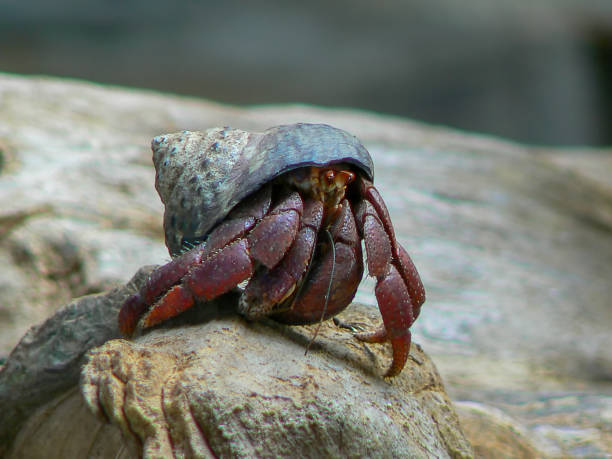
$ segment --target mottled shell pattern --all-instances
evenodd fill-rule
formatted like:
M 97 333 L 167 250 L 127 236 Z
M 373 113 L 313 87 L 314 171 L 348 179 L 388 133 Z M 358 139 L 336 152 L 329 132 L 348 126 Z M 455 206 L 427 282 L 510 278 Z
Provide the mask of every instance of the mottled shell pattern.
M 204 131 L 185 131 L 155 137 L 152 142 L 153 159 L 156 170 L 156 188 L 165 206 L 164 225 L 166 244 L 172 257 L 180 254 L 185 240 L 203 240 L 212 227 L 224 218 L 236 204 L 268 182 L 290 170 L 309 165 L 321 166 L 339 163 L 349 163 L 360 169 L 369 179 L 373 179 L 373 164 L 369 153 L 357 138 L 346 132 L 328 125 L 299 123 L 274 127 L 260 133 L 253 133 L 231 128 L 214 128 Z

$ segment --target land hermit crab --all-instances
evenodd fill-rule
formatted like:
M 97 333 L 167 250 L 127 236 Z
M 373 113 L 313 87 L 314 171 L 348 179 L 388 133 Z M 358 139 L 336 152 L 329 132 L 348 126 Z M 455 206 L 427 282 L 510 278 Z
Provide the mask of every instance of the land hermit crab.
M 353 299 L 363 275 L 362 239 L 366 249 L 368 274 L 378 279 L 375 291 L 383 322 L 379 330 L 355 335 L 358 339 L 368 342 L 392 342 L 393 361 L 385 376 L 395 376 L 402 370 L 409 354 L 411 338 L 410 327 L 419 314 L 426 294 L 417 271 L 408 254 L 396 239 L 388 211 L 379 193 L 373 185 L 373 163 L 365 147 L 353 136 L 329 125 L 301 123 L 274 127 L 259 134 L 229 128 L 216 128 L 201 132 L 185 131 L 153 138 L 152 146 L 156 173 L 156 187 L 165 205 L 164 225 L 166 242 L 173 260 L 153 271 L 145 287 L 127 299 L 119 314 L 119 328 L 128 336 L 139 326 L 145 328 L 155 325 L 193 306 L 196 302 L 211 300 L 239 286 L 243 287 L 238 308 L 240 313 L 252 320 L 267 316 L 286 324 L 309 324 L 330 318 L 345 308 Z

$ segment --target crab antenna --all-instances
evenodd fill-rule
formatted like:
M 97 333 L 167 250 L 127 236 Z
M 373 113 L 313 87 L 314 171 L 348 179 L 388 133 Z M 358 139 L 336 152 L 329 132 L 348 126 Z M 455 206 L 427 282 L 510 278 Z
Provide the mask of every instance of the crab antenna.
M 329 283 L 325 298 L 324 308 L 323 309 L 320 320 L 314 333 L 312 338 L 309 343 L 305 351 L 306 356 L 311 346 L 316 338 L 318 334 L 324 319 L 327 309 L 332 285 L 335 272 L 336 258 L 335 247 L 332 235 L 328 229 L 325 229 L 325 233 L 326 233 L 329 239 L 331 244 L 332 258 L 332 265 Z

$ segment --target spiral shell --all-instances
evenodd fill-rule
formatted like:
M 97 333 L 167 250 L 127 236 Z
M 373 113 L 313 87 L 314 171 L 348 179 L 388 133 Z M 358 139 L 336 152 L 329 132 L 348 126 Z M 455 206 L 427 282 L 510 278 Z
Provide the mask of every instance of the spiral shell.
M 350 163 L 362 171 L 369 179 L 373 179 L 373 164 L 369 153 L 356 137 L 344 131 L 325 124 L 299 124 L 275 126 L 260 133 L 253 133 L 231 128 L 215 128 L 204 131 L 185 131 L 155 137 L 152 142 L 153 159 L 156 170 L 156 188 L 165 206 L 164 225 L 166 244 L 171 255 L 175 256 L 181 252 L 184 240 L 203 239 L 213 226 L 224 218 L 237 203 L 269 181 L 290 170 L 309 165 L 321 166 L 338 163 Z

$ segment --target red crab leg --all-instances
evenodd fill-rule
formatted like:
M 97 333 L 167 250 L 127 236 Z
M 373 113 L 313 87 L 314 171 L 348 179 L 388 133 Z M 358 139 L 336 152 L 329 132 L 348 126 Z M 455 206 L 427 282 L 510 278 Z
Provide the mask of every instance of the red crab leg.
M 191 268 L 180 284 L 175 286 L 153 306 L 143 319 L 143 327 L 147 328 L 162 322 L 193 306 L 196 299 L 211 300 L 227 292 L 253 275 L 255 260 L 270 268 L 274 267 L 283 257 L 295 239 L 302 210 L 302 202 L 298 192 L 290 192 L 280 202 L 251 229 L 242 231 L 226 245 L 222 247 L 210 244 L 214 241 L 224 242 L 228 239 L 224 228 L 233 228 L 232 221 L 227 221 L 220 226 L 219 232 L 213 232 L 204 248 L 201 262 Z
M 360 181 L 361 195 L 370 202 L 376 211 L 376 215 L 380 220 L 391 243 L 394 261 L 409 290 L 411 298 L 415 306 L 420 310 L 420 306 L 425 302 L 425 291 L 421 280 L 416 268 L 411 259 L 405 250 L 396 240 L 393 226 L 386 206 L 380 194 L 371 182 L 361 177 Z
M 363 267 L 361 246 L 352 210 L 349 201 L 345 199 L 337 218 L 329 229 L 334 242 L 336 256 L 334 274 L 331 287 L 331 293 L 323 320 L 331 317 L 341 311 L 352 301 L 363 275 Z M 273 316 L 274 320 L 285 323 L 294 324 L 301 324 L 314 323 L 320 321 L 323 313 L 333 265 L 332 252 L 329 248 L 322 251 L 322 255 L 316 256 L 302 288 L 291 309 Z
M 269 269 L 273 268 L 285 255 L 295 238 L 298 231 L 300 221 L 303 211 L 303 203 L 299 194 L 295 191 L 290 193 L 281 201 L 275 207 L 269 214 L 263 218 L 247 236 L 251 256 Z
M 265 264 L 275 264 L 281 258 L 293 241 L 297 232 L 302 205 L 299 195 L 294 192 L 284 196 L 273 210 L 268 212 L 270 201 L 270 191 L 268 187 L 234 210 L 209 236 L 205 242 L 153 272 L 145 286 L 127 300 L 119 314 L 119 328 L 125 335 L 132 334 L 141 318 L 143 327 L 149 327 L 168 319 L 193 306 L 197 298 L 209 300 L 230 290 L 253 274 L 255 260 Z
M 256 220 L 260 220 L 269 211 L 271 198 L 271 187 L 266 187 L 245 200 L 231 212 L 227 219 L 211 232 L 205 244 L 196 247 L 175 258 L 167 264 L 160 267 L 153 271 L 141 289 L 129 297 L 121 308 L 118 319 L 120 331 L 125 335 L 132 335 L 140 319 L 162 295 L 166 294 L 173 298 L 167 302 L 175 305 L 175 313 L 168 313 L 170 318 L 193 304 L 188 295 L 181 291 L 174 288 L 189 271 L 214 251 L 222 248 L 243 235 L 255 225 Z
M 123 305 L 119 313 L 118 320 L 120 331 L 125 335 L 131 335 L 136 327 L 139 319 L 148 309 L 150 304 L 170 287 L 178 282 L 188 272 L 189 268 L 200 261 L 201 252 L 194 250 L 185 253 L 153 271 L 144 285 L 141 290 L 131 295 Z
M 384 326 L 373 333 L 359 334 L 355 336 L 363 341 L 376 342 L 391 341 L 393 352 L 393 361 L 385 376 L 394 376 L 401 372 L 409 355 L 411 336 L 409 329 L 416 317 L 425 298 L 425 293 L 416 269 L 406 252 L 396 240 L 387 209 L 380 195 L 370 182 L 362 179 L 361 185 L 363 200 L 357 210 L 357 223 L 365 243 L 369 274 L 377 278 L 376 295 L 383 320 Z
M 175 316 L 194 305 L 196 298 L 211 300 L 227 292 L 252 275 L 253 271 L 253 264 L 248 252 L 246 240 L 238 239 L 204 260 L 200 264 L 193 267 L 180 284 L 174 286 L 163 296 L 158 300 L 143 318 L 143 327 L 148 328 Z
M 227 260 L 229 255 L 239 260 L 241 246 L 232 247 L 231 242 L 241 237 L 256 224 L 252 217 L 243 217 L 226 221 L 213 231 L 205 244 L 199 245 L 152 272 L 149 278 L 141 290 L 128 298 L 119 313 L 119 325 L 121 332 L 125 335 L 132 335 L 141 317 L 148 311 L 152 322 L 145 326 L 150 326 L 163 320 L 172 317 L 194 305 L 193 295 L 180 286 L 179 282 L 192 272 L 195 267 L 209 266 L 212 259 Z M 221 285 L 226 285 L 226 281 L 222 281 Z
M 299 231 L 290 249 L 280 263 L 270 270 L 266 269 L 258 270 L 249 282 L 241 297 L 239 309 L 242 314 L 250 320 L 256 320 L 269 314 L 276 306 L 292 295 L 307 269 L 317 240 L 317 236 L 323 217 L 323 205 L 319 200 L 309 199 L 304 202 L 304 209 Z

